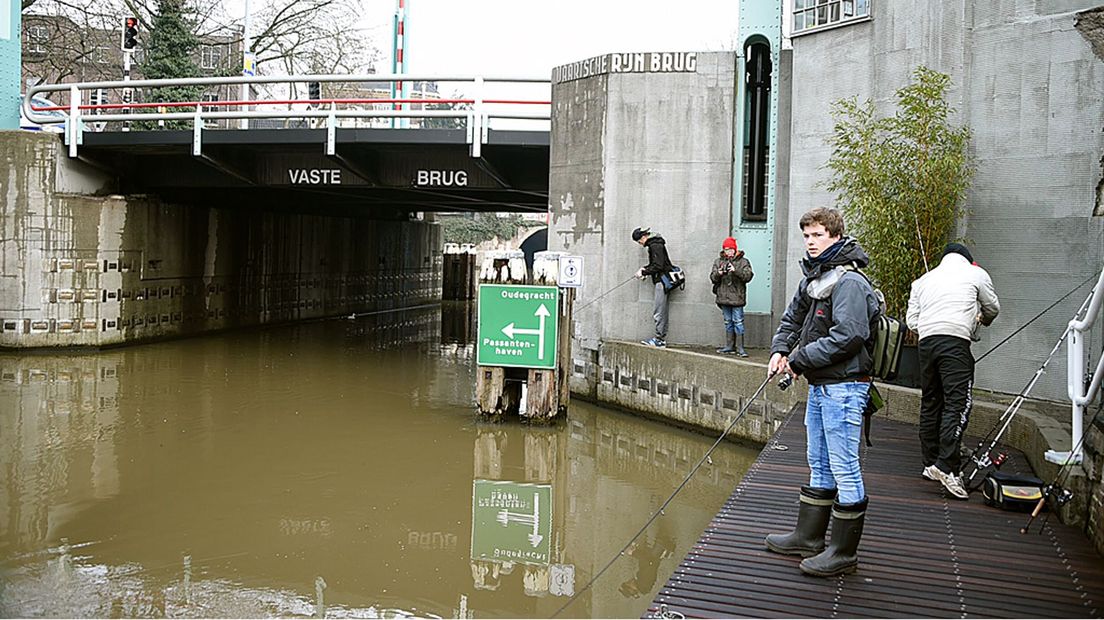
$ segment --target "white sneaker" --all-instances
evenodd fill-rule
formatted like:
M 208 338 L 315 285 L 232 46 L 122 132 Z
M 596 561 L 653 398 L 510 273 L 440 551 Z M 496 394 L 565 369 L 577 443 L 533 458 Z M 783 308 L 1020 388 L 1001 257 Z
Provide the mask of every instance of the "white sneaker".
M 929 466 L 925 467 L 921 474 L 922 477 L 926 479 L 931 481 L 935 481 L 939 482 L 940 480 L 936 472 L 938 468 L 934 464 Z
M 933 467 L 934 473 L 947 491 L 954 497 L 961 500 L 968 500 L 969 496 L 968 492 L 964 488 L 960 477 L 954 474 L 949 474 L 944 472 L 937 467 Z

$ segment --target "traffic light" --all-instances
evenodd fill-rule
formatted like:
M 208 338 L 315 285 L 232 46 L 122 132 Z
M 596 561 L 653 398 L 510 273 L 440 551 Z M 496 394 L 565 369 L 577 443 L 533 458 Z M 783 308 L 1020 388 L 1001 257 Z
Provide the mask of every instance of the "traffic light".
M 309 82 L 308 87 L 309 99 L 314 100 L 321 100 L 321 86 L 320 82 Z
M 124 21 L 121 43 L 121 49 L 124 51 L 133 51 L 138 45 L 139 20 L 135 17 L 127 17 Z

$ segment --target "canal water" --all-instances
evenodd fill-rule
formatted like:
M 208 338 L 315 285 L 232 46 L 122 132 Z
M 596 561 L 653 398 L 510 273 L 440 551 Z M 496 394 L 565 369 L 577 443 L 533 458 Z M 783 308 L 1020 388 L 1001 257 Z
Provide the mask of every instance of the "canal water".
M 751 464 L 756 451 L 724 442 L 657 522 L 587 592 L 582 588 L 632 537 L 711 445 L 712 438 L 573 400 L 567 418 L 551 428 L 481 421 L 474 413 L 471 307 L 445 306 L 91 352 L 52 354 L 0 354 L 0 617 L 405 617 L 548 617 L 578 594 L 563 617 L 639 617 Z

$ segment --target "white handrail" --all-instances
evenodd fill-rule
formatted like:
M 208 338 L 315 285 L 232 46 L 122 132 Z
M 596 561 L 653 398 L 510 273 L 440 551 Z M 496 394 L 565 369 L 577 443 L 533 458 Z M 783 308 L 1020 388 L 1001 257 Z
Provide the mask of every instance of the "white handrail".
M 550 84 L 548 77 L 520 76 L 425 75 L 405 74 L 313 74 L 288 76 L 242 76 L 115 81 L 82 82 L 57 84 L 43 84 L 29 88 L 22 100 L 23 110 L 29 120 L 42 124 L 61 122 L 55 117 L 37 116 L 30 103 L 31 98 L 39 94 L 67 91 L 75 88 L 79 91 L 99 89 L 130 88 L 153 88 L 177 86 L 213 86 L 218 85 L 329 82 L 387 82 L 410 81 L 455 82 L 470 82 L 477 89 L 471 98 L 480 102 L 487 98 L 483 86 L 488 83 L 509 83 Z M 249 105 L 265 104 L 265 100 L 250 100 Z M 111 115 L 107 120 L 123 120 L 121 115 Z M 243 115 L 223 118 L 244 118 Z M 434 103 L 430 98 L 424 103 Z M 194 117 L 193 113 L 188 113 L 188 118 Z M 241 111 L 236 114 L 246 114 L 249 112 Z M 546 117 L 532 117 L 542 119 Z
M 1104 356 L 1099 360 L 1090 385 L 1086 386 L 1084 380 L 1086 364 L 1084 340 L 1084 333 L 1091 329 L 1104 303 L 1104 268 L 1102 268 L 1100 276 L 1092 291 L 1091 298 L 1083 317 L 1075 316 L 1069 323 L 1069 331 L 1067 343 L 1067 392 L 1071 402 L 1071 449 L 1067 452 L 1048 450 L 1045 456 L 1048 461 L 1063 464 L 1081 462 L 1084 415 L 1086 407 L 1097 395 L 1104 377 Z
M 326 119 L 326 154 L 335 153 L 336 118 L 463 118 L 472 157 L 480 157 L 482 144 L 488 142 L 489 119 L 505 119 L 550 121 L 550 112 L 538 113 L 517 112 L 518 108 L 535 104 L 549 106 L 549 102 L 488 98 L 486 91 L 487 83 L 513 83 L 550 84 L 547 78 L 519 76 L 482 76 L 381 74 L 315 74 L 286 76 L 242 76 L 86 82 L 39 85 L 28 89 L 21 104 L 26 118 L 38 124 L 66 122 L 65 140 L 71 157 L 77 157 L 77 147 L 82 141 L 85 122 L 174 121 L 191 121 L 193 125 L 193 154 L 201 154 L 202 131 L 207 120 L 315 118 Z M 371 97 L 364 100 L 340 98 L 320 100 L 270 100 L 191 102 L 156 102 L 156 108 L 192 108 L 187 111 L 135 112 L 131 110 L 154 107 L 154 103 L 133 103 L 126 99 L 120 104 L 80 106 L 81 91 L 122 88 L 127 92 L 136 88 L 152 89 L 161 87 L 318 82 L 354 83 L 359 82 L 387 83 L 400 81 L 471 82 L 475 92 L 463 100 L 471 99 L 474 108 L 467 110 L 366 109 L 362 108 L 336 109 L 340 103 L 387 103 L 390 99 L 374 102 Z M 68 90 L 70 98 L 67 117 L 41 116 L 30 105 L 35 95 Z M 267 104 L 288 105 L 295 103 L 318 104 L 318 107 L 303 109 L 256 110 L 255 106 Z M 507 111 L 489 110 L 489 105 L 507 106 Z M 434 104 L 437 100 L 427 98 L 417 101 L 425 105 Z M 99 113 L 105 109 L 121 109 L 121 113 Z M 218 111 L 206 109 L 218 107 L 235 108 Z

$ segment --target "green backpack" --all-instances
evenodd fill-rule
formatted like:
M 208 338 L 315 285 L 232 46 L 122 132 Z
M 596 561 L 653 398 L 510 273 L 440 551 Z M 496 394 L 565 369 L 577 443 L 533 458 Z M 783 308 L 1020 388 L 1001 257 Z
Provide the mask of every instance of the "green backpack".
M 889 380 L 896 378 L 905 334 L 907 330 L 900 320 L 892 317 L 887 314 L 884 294 L 874 284 L 867 275 L 857 268 L 849 265 L 844 267 L 863 276 L 871 285 L 880 305 L 881 311 L 871 324 L 871 329 L 873 337 L 873 345 L 871 351 L 873 366 L 871 374 L 875 378 Z

